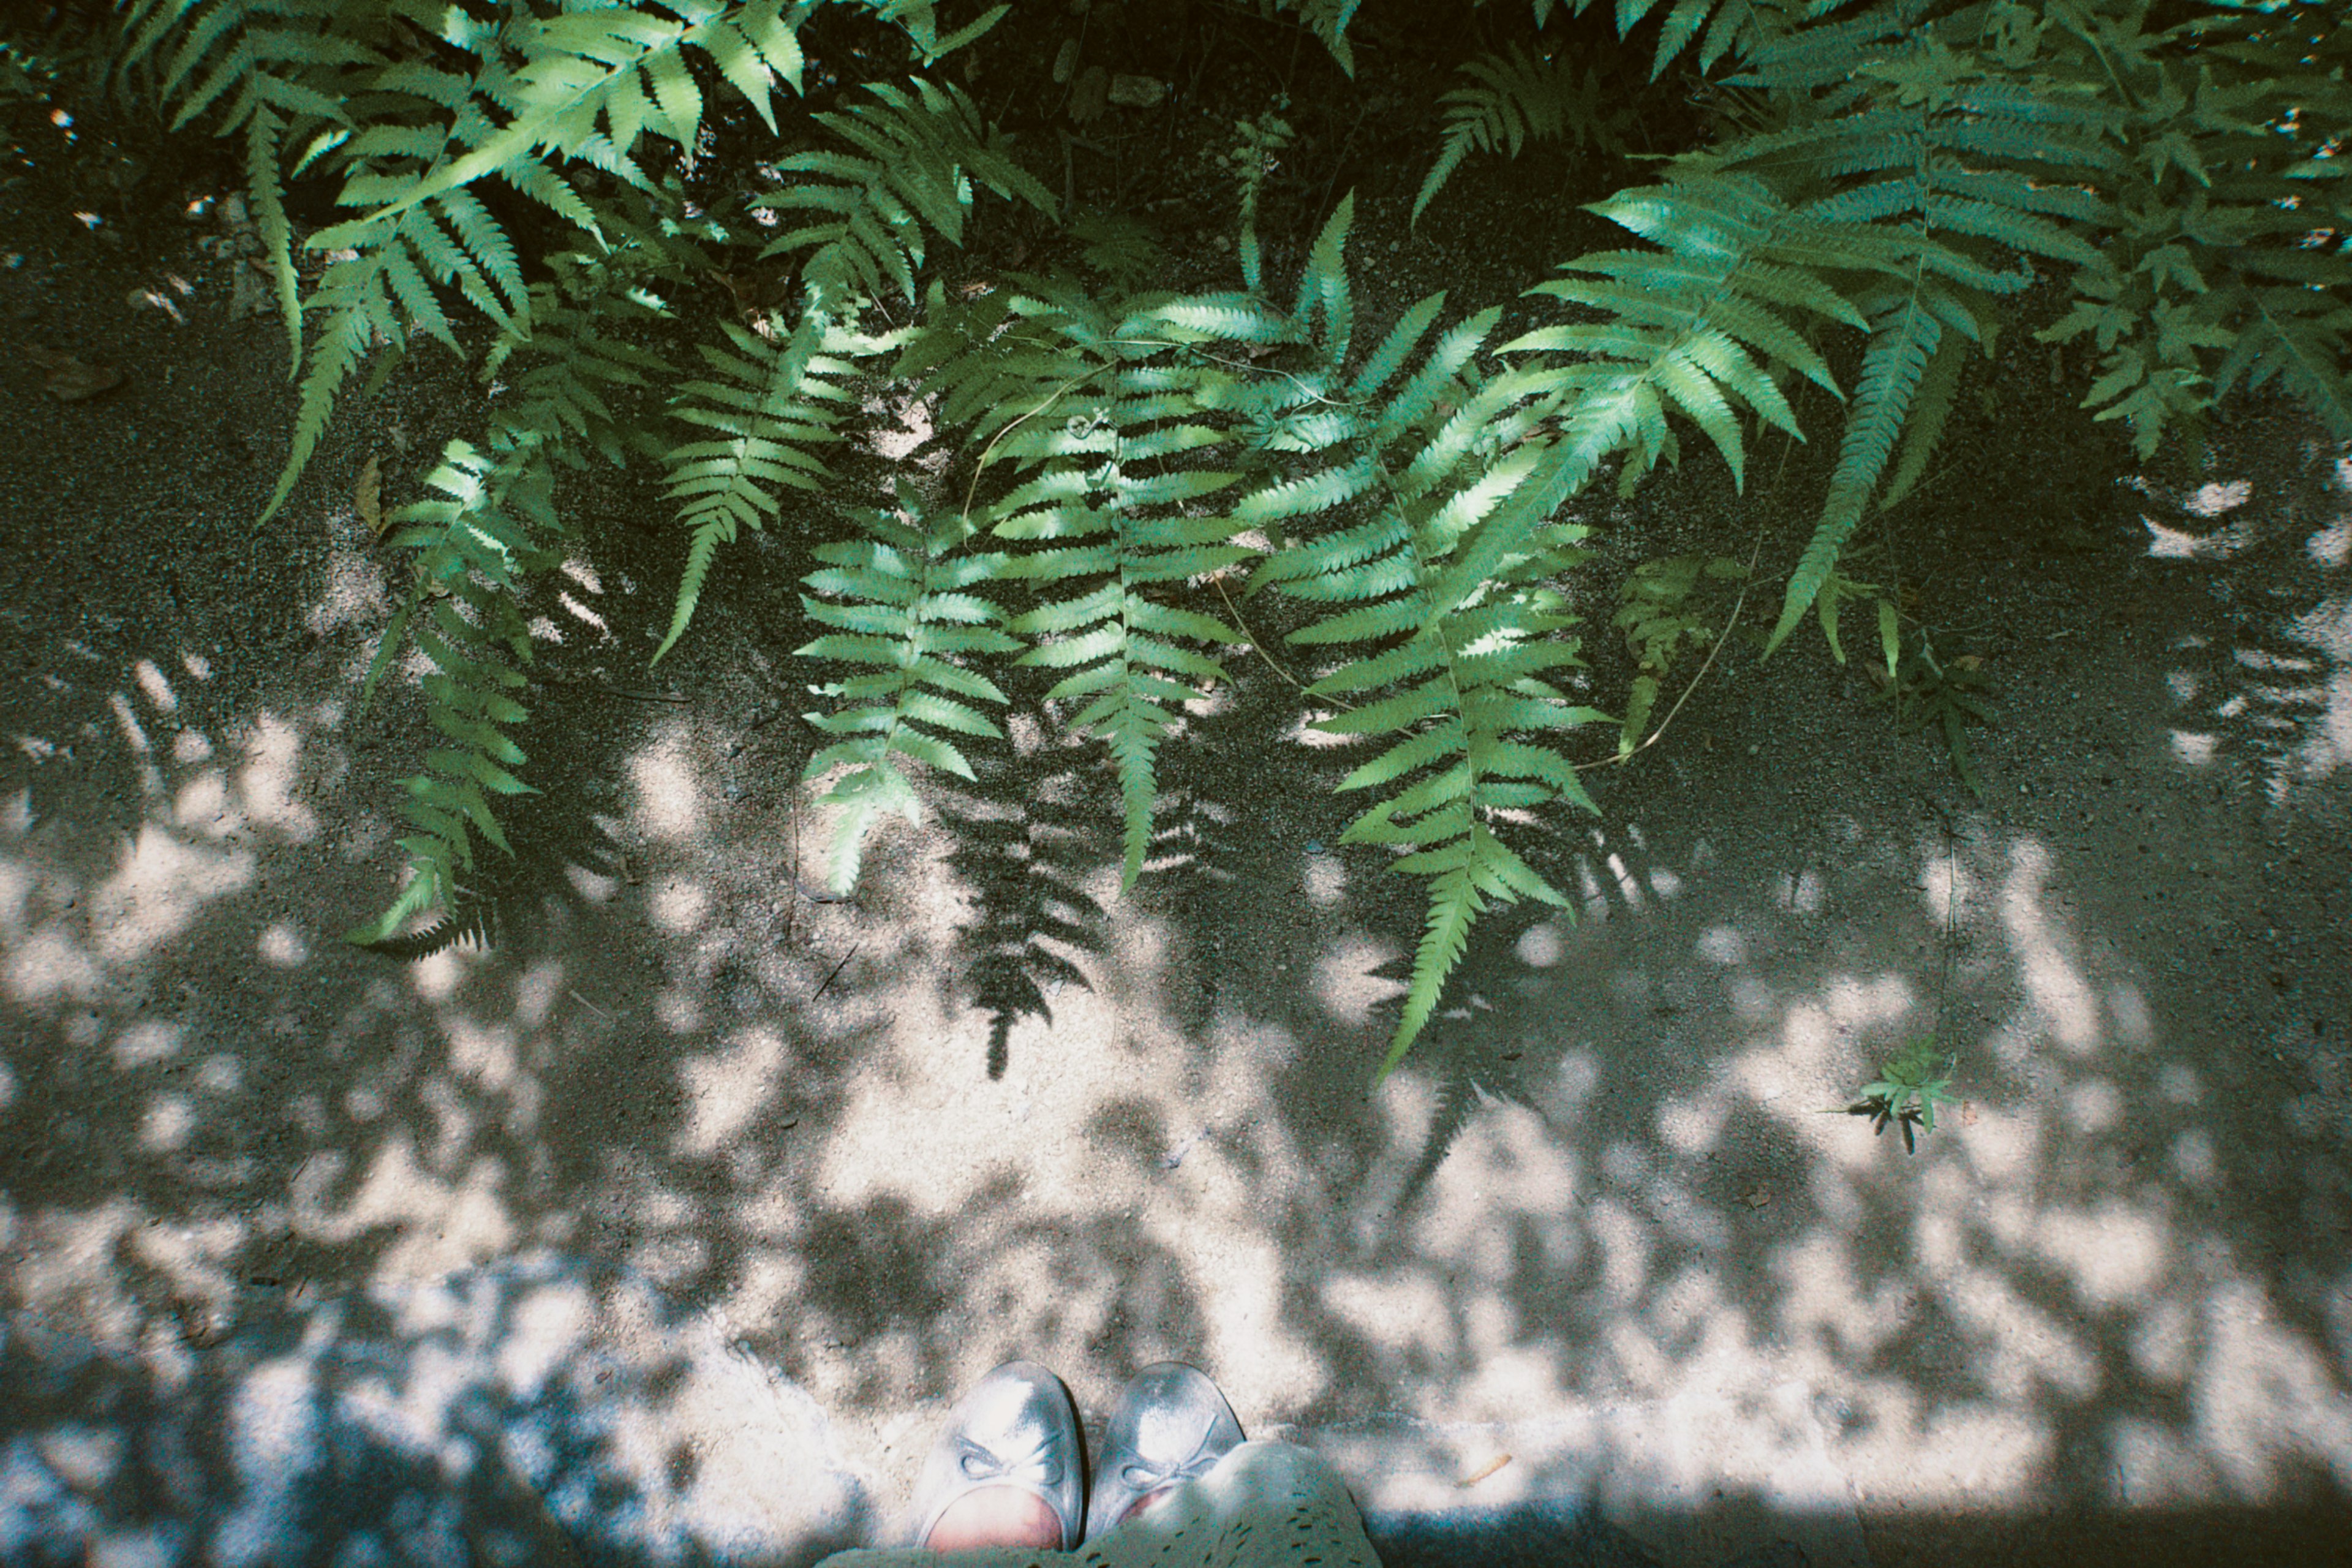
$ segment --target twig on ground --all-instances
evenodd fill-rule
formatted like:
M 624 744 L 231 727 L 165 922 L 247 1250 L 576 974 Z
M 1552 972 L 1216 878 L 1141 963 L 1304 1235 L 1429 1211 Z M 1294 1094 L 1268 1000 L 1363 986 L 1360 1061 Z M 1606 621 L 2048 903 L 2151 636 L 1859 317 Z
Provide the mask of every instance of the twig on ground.
M 862 943 L 853 946 L 850 952 L 835 964 L 810 998 L 812 1004 L 822 996 L 846 965 L 862 949 Z

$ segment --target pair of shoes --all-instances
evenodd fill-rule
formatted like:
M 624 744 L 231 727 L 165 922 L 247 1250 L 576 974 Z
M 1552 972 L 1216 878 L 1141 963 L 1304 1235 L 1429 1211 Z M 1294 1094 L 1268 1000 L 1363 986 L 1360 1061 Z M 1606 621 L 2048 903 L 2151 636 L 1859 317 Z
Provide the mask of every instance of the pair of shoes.
M 1085 1493 L 1083 1442 L 1075 1405 L 1061 1380 L 1037 1363 L 1015 1360 L 993 1370 L 964 1396 L 927 1460 L 915 1492 L 915 1545 L 925 1545 L 943 1513 L 967 1495 L 990 1487 L 1014 1487 L 1042 1499 L 1057 1517 L 1065 1552 L 1109 1530 L 1182 1480 L 1199 1478 L 1244 1440 L 1242 1430 L 1227 1402 L 1205 1373 L 1173 1361 L 1147 1367 L 1126 1387 L 1106 1429 L 1091 1499 Z

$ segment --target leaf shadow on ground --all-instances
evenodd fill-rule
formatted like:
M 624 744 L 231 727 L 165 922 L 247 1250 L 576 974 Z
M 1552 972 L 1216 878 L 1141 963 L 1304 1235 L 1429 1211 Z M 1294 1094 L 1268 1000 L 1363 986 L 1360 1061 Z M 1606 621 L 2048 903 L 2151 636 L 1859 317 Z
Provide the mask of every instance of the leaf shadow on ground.
M 2345 973 L 2326 961 L 2345 908 L 2345 657 L 2305 637 L 2306 670 L 2165 642 L 2241 633 L 2195 621 L 2160 561 L 2085 577 L 2085 598 L 2154 599 L 2161 628 L 2068 665 L 2002 652 L 2013 721 L 1984 742 L 1988 779 L 2037 792 L 1983 810 L 1956 801 L 1932 752 L 1903 751 L 1818 661 L 1730 677 L 1693 701 L 1689 743 L 1602 784 L 1604 817 L 1566 826 L 1538 855 L 1579 921 L 1515 910 L 1483 928 L 1427 1050 L 1368 1095 L 1420 910 L 1378 855 L 1339 844 L 1333 755 L 1292 743 L 1293 689 L 1260 671 L 1192 723 L 1219 742 L 1170 760 L 1156 876 L 1121 901 L 1099 775 L 1044 747 L 877 845 L 870 889 L 824 905 L 784 885 L 805 832 L 783 789 L 807 753 L 753 682 L 681 661 L 692 704 L 612 697 L 643 673 L 586 629 L 549 656 L 550 799 L 499 946 L 396 963 L 335 942 L 382 888 L 395 744 L 365 742 L 349 704 L 367 615 L 320 615 L 230 661 L 132 604 L 71 637 L 9 622 L 19 682 L 0 836 L 0 1130 L 12 1553 L 152 1543 L 167 1562 L 274 1540 L 287 1557 L 433 1552 L 545 1510 L 566 1543 L 600 1561 L 752 1549 L 799 1560 L 883 1530 L 944 1402 L 995 1361 L 1027 1353 L 1060 1368 L 1097 1417 L 1128 1373 L 1167 1355 L 1207 1364 L 1256 1427 L 1385 1448 L 1359 1495 L 1382 1519 L 1585 1496 L 1675 1557 L 1731 1535 L 1825 1531 L 1843 1508 L 1881 1563 L 1972 1531 L 2260 1531 L 2334 1507 L 2352 1469 Z M 1957 1051 L 1970 1107 L 1909 1158 L 1829 1108 L 1901 1038 L 1932 1028 Z M 2230 558 L 2248 574 L 2294 565 L 2289 626 L 2343 609 L 2342 490 L 2327 475 L 2233 507 L 2275 541 Z M 2311 691 L 2275 742 L 2227 729 L 2229 694 L 2172 681 L 2192 654 Z M 594 563 L 576 595 L 625 646 L 653 616 L 654 550 Z M 303 557 L 313 610 L 366 574 L 348 540 Z M 755 629 L 778 598 L 754 570 L 734 586 Z M 2047 755 L 2036 703 L 2080 727 Z M 1472 1481 L 1508 1434 L 1514 1462 Z

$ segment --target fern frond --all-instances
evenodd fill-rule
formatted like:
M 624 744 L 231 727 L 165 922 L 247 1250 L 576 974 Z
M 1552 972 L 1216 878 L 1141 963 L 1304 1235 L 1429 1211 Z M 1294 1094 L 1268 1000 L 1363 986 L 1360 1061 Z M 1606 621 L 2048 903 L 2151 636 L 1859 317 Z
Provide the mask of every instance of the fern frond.
M 1837 463 L 1832 471 L 1822 513 L 1784 596 L 1781 616 L 1766 641 L 1767 656 L 1792 632 L 1830 576 L 1894 450 L 1916 391 L 1943 339 L 1944 322 L 1931 302 L 1940 284 L 1924 276 L 1884 309 L 1874 321 Z
M 2248 290 L 2247 324 L 2213 374 L 2214 397 L 2225 396 L 2242 379 L 2248 390 L 2258 390 L 2274 380 L 2320 419 L 2335 441 L 2352 441 L 2352 382 L 2347 375 L 2347 344 L 2352 344 L 2352 305 L 2343 297 L 2312 290 L 2272 288 Z
M 667 494 L 679 504 L 678 519 L 692 536 L 669 629 L 652 658 L 657 663 L 685 633 L 693 616 L 714 555 L 744 528 L 758 530 L 778 510 L 780 488 L 817 490 L 828 473 L 814 449 L 839 440 L 839 425 L 856 400 L 845 384 L 856 361 L 892 347 L 892 341 L 860 335 L 823 310 L 810 309 L 790 338 L 780 343 L 732 323 L 723 323 L 729 348 L 704 343 L 699 350 L 719 378 L 684 384 L 676 393 L 671 416 L 704 436 L 669 448 Z
M 618 0 L 591 0 L 548 16 L 523 16 L 494 29 L 452 16 L 443 25 L 444 40 L 478 56 L 473 92 L 449 125 L 450 144 L 426 167 L 366 191 L 363 223 L 382 223 L 490 175 L 513 180 L 517 171 L 578 159 L 643 189 L 653 184 L 632 155 L 640 136 L 652 133 L 692 152 L 707 107 L 688 61 L 697 52 L 772 125 L 773 89 L 780 80 L 798 91 L 802 57 L 796 35 L 806 10 L 781 0 L 676 7 L 677 16 Z
M 300 373 L 303 321 L 289 226 L 285 209 L 285 149 L 289 138 L 348 137 L 353 126 L 346 106 L 384 66 L 386 13 L 357 15 L 330 0 L 138 0 L 125 9 L 126 42 L 115 69 L 125 79 L 151 58 L 160 63 L 151 86 L 172 113 L 173 131 L 210 117 L 215 136 L 243 136 L 247 189 L 289 339 L 290 374 Z
M 1498 835 L 1496 816 L 1563 800 L 1590 807 L 1589 798 L 1556 744 L 1561 732 L 1599 718 L 1552 685 L 1553 672 L 1579 662 L 1565 600 L 1549 580 L 1576 563 L 1580 527 L 1544 520 L 1462 590 L 1449 587 L 1465 541 L 1480 537 L 1546 465 L 1549 446 L 1538 420 L 1559 398 L 1543 375 L 1480 375 L 1474 360 L 1500 313 L 1490 311 L 1433 338 L 1440 303 L 1416 305 L 1353 375 L 1339 362 L 1266 383 L 1273 424 L 1306 433 L 1294 447 L 1313 457 L 1312 470 L 1266 475 L 1235 508 L 1238 519 L 1281 518 L 1299 524 L 1299 539 L 1262 563 L 1252 584 L 1323 608 L 1290 642 L 1341 655 L 1308 693 L 1355 703 L 1316 726 L 1379 747 L 1340 786 L 1381 793 L 1346 831 L 1345 841 L 1394 847 L 1394 869 L 1426 879 L 1430 903 L 1409 989 L 1381 1074 L 1401 1061 L 1433 1015 L 1475 920 L 1496 900 L 1565 901 Z M 1301 292 L 1302 309 L 1323 308 L 1345 230 L 1325 235 Z M 1311 426 L 1297 416 L 1308 401 L 1323 405 Z
M 1248 640 L 1222 620 L 1172 601 L 1185 582 L 1244 563 L 1253 552 L 1234 541 L 1242 525 L 1214 504 L 1238 480 L 1235 473 L 1196 466 L 1225 439 L 1203 416 L 1218 403 L 1223 377 L 1210 365 L 1176 360 L 1164 323 L 1149 303 L 1114 317 L 1034 301 L 1024 309 L 1016 343 L 1045 346 L 1054 383 L 1020 395 L 1023 405 L 1039 407 L 1053 399 L 1053 416 L 1006 427 L 994 444 L 997 456 L 1032 472 L 984 514 L 998 539 L 1031 546 L 1014 558 L 1010 571 L 1036 585 L 1040 604 L 1014 619 L 1010 629 L 1034 643 L 1019 662 L 1065 672 L 1047 694 L 1048 701 L 1083 700 L 1068 728 L 1101 740 L 1111 752 L 1123 801 L 1123 887 L 1138 879 L 1150 843 L 1159 748 L 1185 704 L 1227 676 L 1211 649 Z
M 1528 142 L 1571 140 L 1580 152 L 1591 140 L 1611 154 L 1623 151 L 1615 117 L 1603 114 L 1599 71 L 1588 66 L 1580 77 L 1571 58 L 1538 58 L 1516 43 L 1506 55 L 1485 55 L 1459 67 L 1475 83 L 1443 94 L 1446 126 L 1438 154 L 1417 194 L 1409 221 L 1413 225 L 1469 153 L 1503 152 L 1515 159 Z
M 1889 510 L 1910 494 L 1922 477 L 1956 403 L 1969 341 L 1959 333 L 1945 334 L 1927 363 L 1916 393 L 1914 405 L 1903 427 L 1900 450 L 1879 500 L 1880 510 Z
M 997 4 L 971 22 L 942 38 L 939 33 L 935 0 L 857 0 L 874 12 L 877 20 L 898 26 L 905 33 L 919 58 L 927 65 L 971 43 L 992 29 L 1010 10 L 1010 4 Z
M 1661 244 L 1662 251 L 1604 251 L 1565 265 L 1570 275 L 1529 290 L 1603 312 L 1601 322 L 1542 328 L 1503 344 L 1504 353 L 1572 353 L 1581 360 L 1557 376 L 1574 395 L 1559 456 L 1565 468 L 1553 484 L 1564 494 L 1580 487 L 1600 460 L 1626 450 L 1628 482 L 1675 449 L 1665 416 L 1671 408 L 1698 425 L 1744 483 L 1745 443 L 1735 413 L 1743 406 L 1794 437 L 1802 433 L 1769 368 L 1786 365 L 1835 394 L 1829 369 L 1789 317 L 1792 310 L 1832 320 L 1860 322 L 1857 307 L 1822 279 L 1825 228 L 1793 212 L 1760 182 L 1746 176 L 1698 175 L 1662 186 L 1624 192 L 1591 209 Z
M 313 336 L 289 457 L 256 525 L 277 513 L 299 480 L 324 432 L 341 387 L 360 364 L 381 346 L 399 353 L 420 333 L 462 353 L 438 292 L 450 288 L 476 303 L 501 327 L 515 330 L 530 305 L 513 254 L 499 226 L 462 191 L 448 198 L 368 226 L 349 237 L 356 243 L 331 264 L 303 314 L 320 323 Z
M 517 695 L 525 685 L 532 641 L 515 595 L 524 575 L 549 563 L 543 539 L 557 531 L 545 446 L 527 439 L 499 454 L 453 441 L 426 485 L 439 496 L 397 512 L 394 545 L 416 552 L 416 577 L 409 600 L 381 644 L 367 683 L 370 693 L 403 641 L 411 637 L 432 668 L 422 681 L 430 723 L 451 743 L 427 752 L 425 771 L 404 781 L 403 814 L 416 831 L 397 841 L 408 852 L 411 880 L 386 911 L 346 937 L 362 946 L 383 943 L 415 912 L 438 905 L 457 908 L 476 870 L 475 835 L 507 854 L 513 852 L 492 804 L 498 798 L 535 792 L 514 772 L 528 760 L 508 733 L 528 717 Z
M 365 944 L 382 955 L 412 963 L 461 944 L 486 951 L 495 943 L 498 926 L 496 900 L 477 893 L 461 892 L 443 918 L 424 930 L 408 935 L 390 935 Z M 415 910 L 409 910 L 398 917 L 402 922 Z
M 1012 157 L 1003 135 L 984 124 L 970 98 L 952 86 L 918 79 L 912 94 L 885 83 L 866 84 L 874 100 L 812 117 L 857 151 L 802 153 L 777 163 L 778 172 L 805 177 L 753 201 L 755 211 L 777 217 L 801 213 L 805 219 L 766 247 L 762 258 L 808 252 L 799 265 L 803 284 L 819 299 L 835 309 L 855 299 L 898 294 L 916 300 L 915 273 L 923 262 L 926 228 L 961 245 L 973 181 L 1050 214 L 1055 207 L 1050 194 Z
M 1354 71 L 1353 47 L 1345 35 L 1363 0 L 1274 0 L 1278 8 L 1296 11 L 1306 26 L 1321 41 L 1343 71 L 1352 78 Z
M 833 741 L 810 758 L 803 780 L 847 767 L 823 801 L 842 807 L 829 859 L 832 886 L 845 894 L 856 882 L 866 840 L 875 822 L 887 812 L 919 820 L 919 803 L 903 764 L 908 758 L 971 779 L 973 772 L 959 745 L 960 737 L 1002 739 L 1002 731 L 973 703 L 1004 704 L 1004 693 L 970 665 L 973 657 L 1016 651 L 1021 645 L 1000 628 L 1001 613 L 977 591 L 1003 574 L 1003 557 L 971 548 L 976 531 L 951 508 L 932 509 L 902 484 L 897 512 L 860 511 L 852 516 L 863 537 L 820 545 L 814 553 L 827 564 L 804 578 L 803 608 L 813 621 L 833 629 L 797 650 L 800 656 L 855 666 L 860 671 L 819 689 L 838 700 L 831 711 L 803 716 Z

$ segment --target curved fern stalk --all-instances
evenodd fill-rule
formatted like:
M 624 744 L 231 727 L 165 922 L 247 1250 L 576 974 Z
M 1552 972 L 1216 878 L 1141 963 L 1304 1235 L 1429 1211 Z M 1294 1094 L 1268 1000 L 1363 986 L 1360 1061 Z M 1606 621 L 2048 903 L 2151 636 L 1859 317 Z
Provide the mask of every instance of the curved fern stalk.
M 1311 254 L 1301 301 L 1319 314 L 1325 384 L 1335 395 L 1313 419 L 1282 424 L 1290 445 L 1317 459 L 1309 471 L 1267 479 L 1244 497 L 1234 516 L 1245 524 L 1282 521 L 1306 537 L 1266 560 L 1252 583 L 1327 609 L 1289 641 L 1341 654 L 1343 662 L 1308 687 L 1309 695 L 1357 705 L 1316 722 L 1323 732 L 1372 739 L 1385 748 L 1343 780 L 1341 789 L 1383 792 L 1345 831 L 1343 841 L 1394 847 L 1394 870 L 1427 879 L 1430 902 L 1407 995 L 1381 1076 L 1400 1063 L 1432 1016 L 1476 919 L 1493 903 L 1528 897 L 1565 908 L 1567 901 L 1502 838 L 1500 819 L 1563 801 L 1593 809 L 1556 738 L 1602 715 L 1575 704 L 1553 682 L 1554 672 L 1580 663 L 1565 598 L 1550 581 L 1580 560 L 1581 526 L 1546 520 L 1461 592 L 1449 589 L 1462 542 L 1515 499 L 1544 465 L 1550 445 L 1539 424 L 1559 403 L 1551 376 L 1517 372 L 1482 377 L 1473 362 L 1500 314 L 1491 310 L 1431 339 L 1443 297 L 1422 301 L 1351 374 L 1345 368 L 1347 290 L 1342 248 L 1350 206 L 1344 203 Z
M 1474 79 L 1474 85 L 1454 89 L 1442 96 L 1447 125 L 1437 156 L 1417 194 L 1409 222 L 1417 225 L 1419 216 L 1470 153 L 1503 151 L 1515 159 L 1529 141 L 1571 140 L 1579 152 L 1591 140 L 1612 154 L 1622 151 L 1615 116 L 1603 116 L 1599 72 L 1589 66 L 1579 79 L 1569 58 L 1538 58 L 1515 43 L 1507 55 L 1486 55 L 1462 64 L 1459 70 Z
M 1232 567 L 1255 552 L 1234 539 L 1241 526 L 1215 506 L 1239 476 L 1198 465 L 1227 439 L 1213 417 L 1233 384 L 1228 374 L 1181 350 L 1187 335 L 1151 296 L 1125 308 L 1097 303 L 1066 284 L 1013 299 L 1007 312 L 1017 324 L 981 344 L 981 365 L 944 364 L 932 379 L 947 407 L 969 407 L 969 383 L 981 377 L 1009 396 L 983 450 L 983 461 L 1005 460 L 1028 476 L 979 514 L 999 540 L 1031 547 L 1011 557 L 1006 573 L 1034 584 L 1043 602 L 1012 620 L 1007 629 L 1033 644 L 1018 662 L 1064 672 L 1045 700 L 1084 702 L 1067 726 L 1107 743 L 1118 775 L 1123 805 L 1123 889 L 1139 878 L 1150 840 L 1158 751 L 1185 704 L 1227 676 L 1211 649 L 1248 640 L 1222 620 L 1178 603 L 1185 582 Z
M 889 812 L 919 821 L 919 802 L 902 765 L 908 758 L 971 780 L 973 772 L 959 745 L 963 737 L 1002 740 L 1002 731 L 972 703 L 1006 703 L 999 687 L 970 666 L 973 657 L 1014 652 L 1022 646 L 1000 628 L 1001 612 L 976 590 L 1003 575 L 1003 556 L 971 548 L 976 532 L 953 508 L 930 509 L 902 483 L 898 512 L 861 511 L 852 515 L 864 537 L 818 545 L 815 553 L 826 565 L 806 576 L 803 605 L 811 619 L 832 630 L 796 650 L 800 656 L 857 666 L 860 672 L 818 689 L 837 700 L 832 711 L 803 716 L 820 731 L 837 738 L 810 758 L 803 781 L 847 767 L 822 801 L 841 807 L 828 861 L 834 889 L 845 894 L 857 880 L 866 839 L 877 818 Z

